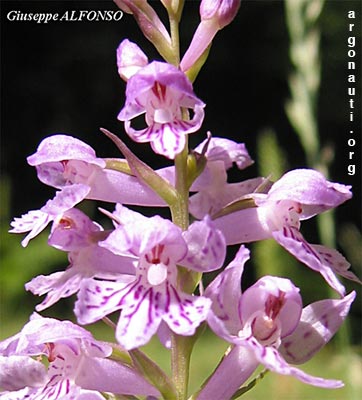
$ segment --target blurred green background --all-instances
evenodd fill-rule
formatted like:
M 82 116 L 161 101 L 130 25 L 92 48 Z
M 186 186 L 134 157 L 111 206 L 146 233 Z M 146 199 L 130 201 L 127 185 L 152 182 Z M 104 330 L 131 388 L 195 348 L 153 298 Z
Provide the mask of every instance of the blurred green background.
M 136 145 L 129 140 L 116 116 L 124 103 L 124 83 L 117 74 L 115 51 L 120 41 L 126 37 L 139 44 L 151 60 L 159 58 L 155 50 L 140 34 L 131 16 L 125 15 L 120 22 L 74 22 L 39 24 L 32 22 L 11 22 L 6 19 L 8 11 L 63 13 L 69 10 L 118 10 L 111 1 L 1 1 L 1 32 L 2 86 L 1 119 L 0 298 L 0 339 L 13 334 L 21 328 L 40 299 L 24 291 L 24 284 L 37 274 L 48 274 L 67 266 L 66 254 L 46 246 L 48 229 L 24 249 L 20 246 L 21 236 L 7 234 L 11 219 L 33 209 L 39 208 L 54 194 L 54 190 L 40 183 L 33 168 L 27 166 L 26 157 L 34 152 L 43 137 L 56 133 L 66 133 L 82 139 L 94 147 L 100 157 L 118 157 L 117 149 L 98 132 L 101 126 L 119 134 L 138 155 L 155 168 L 167 165 L 167 161 L 153 156 L 148 144 Z M 361 1 L 326 1 L 319 17 L 307 23 L 304 40 L 309 41 L 309 33 L 320 35 L 320 43 L 313 39 L 318 52 L 313 65 L 313 51 L 304 50 L 305 60 L 312 62 L 308 72 L 317 73 L 320 65 L 320 83 L 307 102 L 311 108 L 312 122 L 318 142 L 317 153 L 311 156 L 311 148 L 303 145 L 303 134 L 286 110 L 287 101 L 299 101 L 289 84 L 291 75 L 304 74 L 291 59 L 290 52 L 293 41 L 289 34 L 284 1 L 243 1 L 237 18 L 215 38 L 209 57 L 194 85 L 197 95 L 207 103 L 205 120 L 200 135 L 189 136 L 192 147 L 202 141 L 207 130 L 218 136 L 228 137 L 245 143 L 256 164 L 244 171 L 231 170 L 230 180 L 240 180 L 264 174 L 276 179 L 288 169 L 312 166 L 327 171 L 331 180 L 353 185 L 354 198 L 340 207 L 326 222 L 304 221 L 301 230 L 310 243 L 333 242 L 352 264 L 353 271 L 361 278 L 361 136 L 356 134 L 356 175 L 347 174 L 349 129 L 361 132 L 360 106 L 355 109 L 355 123 L 349 124 L 347 52 L 348 24 L 347 11 L 354 10 L 357 16 L 355 20 L 358 56 L 355 104 L 361 106 Z M 361 364 L 361 290 L 357 285 L 345 282 L 348 291 L 357 290 L 358 294 L 343 332 L 324 350 L 302 369 L 324 377 L 346 380 L 346 388 L 335 392 L 304 386 L 292 378 L 268 374 L 245 399 L 279 399 L 358 399 L 362 389 Z M 287 253 L 269 240 L 252 246 L 252 263 L 247 269 L 245 287 L 265 273 L 290 277 L 301 289 L 305 304 L 331 295 L 324 281 L 316 274 L 298 263 Z M 227 346 L 207 331 L 204 340 L 199 341 L 194 351 L 191 384 L 193 389 L 208 375 Z M 184 52 L 198 23 L 198 1 L 186 1 L 181 31 L 181 47 Z M 42 315 L 74 320 L 72 312 L 74 298 L 62 300 Z M 153 340 L 148 351 L 168 369 L 168 356 L 164 357 L 157 340 Z M 100 222 L 101 218 L 94 203 L 86 202 L 82 207 Z M 105 334 L 112 341 L 110 329 L 98 326 L 93 329 L 99 339 Z M 152 4 L 165 17 L 165 12 L 155 0 Z M 227 259 L 232 258 L 237 248 L 231 247 Z M 300 0 L 290 0 L 290 4 L 298 5 Z M 289 19 L 293 27 L 298 21 Z M 111 210 L 113 206 L 101 204 Z

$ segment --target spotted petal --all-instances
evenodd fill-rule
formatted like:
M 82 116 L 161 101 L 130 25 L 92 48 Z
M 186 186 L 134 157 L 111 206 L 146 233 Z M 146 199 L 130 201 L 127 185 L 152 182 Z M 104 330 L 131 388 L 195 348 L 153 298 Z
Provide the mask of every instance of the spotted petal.
M 293 376 L 302 382 L 315 386 L 332 389 L 344 386 L 343 382 L 336 380 L 328 380 L 310 375 L 295 367 L 291 366 L 286 362 L 278 351 L 278 350 L 273 347 L 264 347 L 254 338 L 252 337 L 244 342 L 244 345 L 253 350 L 254 354 L 261 364 L 262 364 L 268 369 L 276 373 L 284 375 L 291 375 Z
M 29 282 L 25 284 L 25 289 L 37 295 L 42 295 L 47 293 L 46 299 L 42 303 L 37 305 L 35 309 L 41 311 L 56 303 L 61 298 L 68 297 L 75 293 L 79 290 L 80 284 L 83 278 L 80 274 L 72 270 L 68 270 L 64 272 L 56 272 L 48 276 L 40 275 L 34 278 Z
M 293 364 L 299 364 L 304 363 L 314 356 L 332 337 L 337 331 L 346 317 L 350 308 L 351 304 L 355 298 L 356 292 L 352 292 L 342 299 L 324 300 L 313 303 L 304 308 L 301 317 L 299 324 L 293 333 L 283 339 L 280 351 L 285 360 Z
M 244 143 L 238 143 L 226 138 L 212 137 L 208 144 L 207 150 L 205 154 L 209 162 L 218 161 L 222 161 L 226 170 L 230 169 L 234 162 L 239 169 L 243 169 L 251 165 L 253 161 L 250 157 Z M 198 145 L 195 149 L 196 152 L 202 153 L 204 147 L 208 139 Z
M 120 309 L 125 303 L 125 296 L 138 284 L 134 277 L 127 277 L 125 275 L 122 282 L 102 281 L 91 279 L 84 280 L 81 285 L 74 311 L 80 324 L 87 324 L 92 323 L 115 311 Z
M 345 287 L 340 283 L 335 274 L 333 265 L 333 254 L 338 253 L 335 251 L 331 253 L 332 257 L 329 258 L 318 252 L 318 247 L 316 248 L 308 243 L 297 229 L 285 226 L 282 231 L 276 231 L 272 233 L 276 241 L 300 261 L 302 262 L 312 269 L 320 273 L 331 287 L 334 289 L 343 297 L 345 293 Z
M 209 217 L 205 217 L 202 221 L 197 221 L 191 224 L 187 231 L 183 232 L 183 236 L 188 246 L 188 253 L 180 263 L 181 265 L 199 272 L 205 272 L 219 269 L 223 264 L 226 254 L 226 243 L 223 235 L 219 230 L 215 229 L 212 222 Z
M 351 186 L 347 186 L 342 184 L 327 181 L 323 175 L 317 171 L 310 169 L 297 169 L 288 172 L 277 181 L 273 185 L 268 194 L 268 201 L 290 200 L 300 203 L 302 207 L 301 219 L 309 218 L 326 210 L 336 207 L 352 197 Z
M 130 121 L 125 121 L 125 130 L 132 138 L 134 140 L 139 143 L 150 142 L 151 146 L 155 153 L 163 155 L 170 159 L 174 159 L 176 154 L 180 153 L 183 149 L 185 145 L 185 134 L 192 133 L 198 130 L 201 126 L 204 116 L 203 107 L 195 106 L 194 115 L 191 121 L 186 121 L 178 119 L 175 119 L 171 122 L 163 123 L 163 124 L 155 122 L 145 129 L 139 130 L 132 128 Z
M 121 206 L 117 206 L 114 215 L 116 219 L 120 223 L 117 227 L 100 245 L 106 248 L 115 254 L 132 256 L 139 256 L 143 253 L 146 253 L 159 244 L 166 245 L 168 254 L 176 262 L 180 261 L 186 253 L 187 249 L 184 239 L 182 238 L 181 229 L 170 221 L 163 218 L 157 215 L 153 217 L 149 218 Z
M 12 391 L 21 389 L 27 386 L 39 386 L 45 382 L 46 374 L 45 366 L 40 362 L 26 356 L 18 356 L 14 355 L 9 357 L 0 356 L 0 389 Z
M 53 199 L 48 201 L 40 210 L 31 211 L 20 218 L 15 218 L 11 225 L 14 228 L 9 232 L 16 233 L 21 233 L 31 231 L 22 242 L 23 247 L 26 247 L 30 240 L 36 236 L 47 226 L 49 222 L 53 221 L 57 216 L 62 214 L 73 207 L 85 198 L 90 189 L 86 186 L 81 184 L 77 184 L 69 187 L 66 187 L 62 190 L 56 193 L 56 195 Z
M 11 223 L 12 229 L 8 232 L 13 233 L 18 233 L 31 232 L 22 240 L 22 246 L 25 247 L 28 245 L 29 241 L 35 237 L 43 231 L 49 223 L 53 220 L 53 216 L 50 215 L 39 210 L 32 210 L 18 218 L 16 216 Z
M 163 318 L 168 325 L 175 333 L 186 336 L 194 334 L 196 329 L 206 318 L 211 306 L 211 300 L 205 297 L 188 295 L 184 293 L 180 293 L 170 284 L 167 291 L 166 305 L 165 310 L 166 314 Z
M 219 274 L 207 288 L 204 294 L 212 300 L 212 309 L 208 317 L 208 323 L 215 332 L 222 337 L 226 338 L 231 334 L 237 335 L 242 326 L 239 314 L 239 301 L 241 294 L 241 279 L 243 272 L 245 263 L 249 258 L 249 250 L 241 246 L 233 261 L 229 264 L 223 272 Z

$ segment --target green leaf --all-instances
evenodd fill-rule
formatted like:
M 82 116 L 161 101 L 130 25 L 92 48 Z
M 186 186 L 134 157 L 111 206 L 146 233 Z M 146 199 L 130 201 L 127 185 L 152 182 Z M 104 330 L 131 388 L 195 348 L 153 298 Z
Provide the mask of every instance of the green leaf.
M 160 367 L 145 354 L 141 351 L 137 349 L 133 349 L 129 353 L 135 365 L 138 369 L 146 378 L 146 379 L 158 389 L 162 395 L 164 399 L 171 400 L 176 400 L 177 396 L 175 387 L 172 381 Z
M 131 172 L 138 178 L 146 184 L 166 202 L 170 206 L 176 203 L 178 197 L 176 189 L 167 181 L 157 174 L 154 170 L 141 160 L 127 147 L 123 141 L 114 134 L 106 129 L 102 128 L 100 130 L 115 143 L 118 148 L 126 158 Z

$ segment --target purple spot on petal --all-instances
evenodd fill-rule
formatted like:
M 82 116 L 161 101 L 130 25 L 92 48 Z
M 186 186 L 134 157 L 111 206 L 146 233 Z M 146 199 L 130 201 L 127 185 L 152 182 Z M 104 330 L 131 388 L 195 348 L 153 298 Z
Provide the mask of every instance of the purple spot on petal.
M 311 332 L 309 331 L 307 331 L 303 334 L 303 338 L 306 339 L 311 335 Z

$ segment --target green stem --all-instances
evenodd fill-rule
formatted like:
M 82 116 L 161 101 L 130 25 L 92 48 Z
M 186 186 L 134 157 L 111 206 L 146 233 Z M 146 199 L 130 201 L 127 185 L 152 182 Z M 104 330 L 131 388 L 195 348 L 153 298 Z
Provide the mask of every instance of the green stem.
M 179 21 L 174 18 L 170 16 L 169 20 L 170 22 L 170 28 L 172 47 L 174 55 L 175 65 L 178 66 L 180 62 L 180 56 L 179 35 Z
M 175 157 L 175 172 L 176 170 L 175 185 L 176 191 L 178 195 L 178 198 L 175 204 L 171 209 L 172 217 L 173 221 L 176 225 L 180 226 L 182 230 L 186 230 L 189 224 L 188 201 L 189 192 L 187 174 L 187 161 L 188 151 L 187 136 L 186 139 L 186 144 L 184 150 Z
M 188 391 L 189 371 L 190 358 L 194 342 L 193 338 L 182 336 L 172 333 L 171 338 L 171 362 L 172 380 L 176 388 L 177 400 L 186 400 Z M 170 207 L 172 216 L 172 221 L 183 230 L 187 230 L 189 223 L 189 215 L 188 206 L 189 196 L 188 173 L 187 163 L 188 155 L 188 142 L 187 135 L 184 150 L 175 157 L 175 187 L 177 194 L 177 201 Z M 180 62 L 179 27 L 179 22 L 182 9 L 181 5 L 178 11 L 178 16 L 169 14 L 170 28 L 172 47 L 177 67 Z M 183 116 L 187 119 L 187 112 L 183 109 Z M 181 280 L 179 278 L 178 285 L 181 290 Z
M 172 365 L 172 376 L 173 382 L 175 386 L 177 395 L 177 400 L 186 400 L 188 391 L 189 369 L 191 354 L 194 342 L 193 337 L 181 336 L 177 335 L 173 333 L 171 337 L 172 345 L 171 361 Z
M 189 365 L 193 344 L 192 338 L 172 334 L 171 359 L 172 379 L 176 388 L 177 396 L 177 400 L 185 400 L 187 397 L 189 374 Z M 189 193 L 188 189 L 187 168 L 188 145 L 186 140 L 186 144 L 184 150 L 175 157 L 175 169 L 176 173 L 175 182 L 175 186 L 178 197 L 176 204 L 171 209 L 173 222 L 183 230 L 187 229 L 189 224 L 188 203 L 188 199 Z M 177 284 L 181 287 L 180 280 Z

